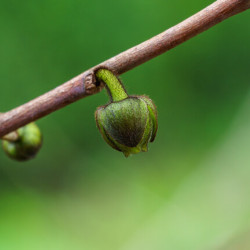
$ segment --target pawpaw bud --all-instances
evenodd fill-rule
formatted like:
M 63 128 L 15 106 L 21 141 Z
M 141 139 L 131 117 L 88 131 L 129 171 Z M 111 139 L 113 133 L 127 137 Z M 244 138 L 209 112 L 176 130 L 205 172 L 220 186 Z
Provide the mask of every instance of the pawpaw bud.
M 42 135 L 39 128 L 38 127 L 35 123 L 31 123 L 27 125 L 18 129 L 17 131 L 18 135 L 18 139 L 15 141 L 11 141 L 3 140 L 2 145 L 5 152 L 10 158 L 20 161 L 25 161 L 35 157 L 39 150 L 42 144 Z
M 95 113 L 96 122 L 99 129 L 103 137 L 108 144 L 115 149 L 124 153 L 127 158 L 131 154 L 135 154 L 141 152 L 141 151 L 146 152 L 148 149 L 148 141 L 152 142 L 154 140 L 157 130 L 158 125 L 157 120 L 157 113 L 156 108 L 152 100 L 145 96 L 130 96 L 125 99 L 116 102 L 112 102 L 104 106 L 99 107 Z

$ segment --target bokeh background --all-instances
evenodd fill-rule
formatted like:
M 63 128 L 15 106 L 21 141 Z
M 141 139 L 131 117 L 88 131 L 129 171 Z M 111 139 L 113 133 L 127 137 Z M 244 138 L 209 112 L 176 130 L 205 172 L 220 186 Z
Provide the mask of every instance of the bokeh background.
M 94 112 L 98 106 L 107 103 L 108 99 L 105 91 L 77 102 L 38 121 L 44 136 L 44 144 L 37 158 L 29 162 L 19 163 L 9 159 L 0 150 L 0 250 L 130 250 L 203 250 L 250 249 L 250 85 L 250 54 L 249 11 L 229 19 L 161 56 L 136 68 L 121 76 L 129 93 L 149 95 L 157 104 L 159 115 L 159 129 L 158 134 L 148 153 L 143 153 L 127 158 L 108 146 L 101 137 L 95 125 Z M 0 105 L 2 113 L 44 93 L 95 65 L 157 34 L 190 16 L 213 1 L 188 1 L 136 0 L 118 1 L 52 0 L 34 1 L 0 0 L 0 72 L 1 86 Z

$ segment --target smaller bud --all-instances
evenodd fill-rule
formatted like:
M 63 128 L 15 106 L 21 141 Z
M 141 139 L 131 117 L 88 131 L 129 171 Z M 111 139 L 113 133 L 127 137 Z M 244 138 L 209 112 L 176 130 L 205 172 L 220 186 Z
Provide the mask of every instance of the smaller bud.
M 153 142 L 158 128 L 157 115 L 156 107 L 151 99 L 145 96 L 128 96 L 123 86 L 118 78 L 110 71 L 106 69 L 99 69 L 96 74 L 97 78 L 105 83 L 106 88 L 111 99 L 111 103 L 98 108 L 95 114 L 96 123 L 104 139 L 110 146 L 119 151 L 123 152 L 127 158 L 130 154 L 135 154 L 141 152 L 146 152 L 148 149 L 148 141 Z
M 21 128 L 19 128 L 16 132 L 18 133 L 18 137 L 19 138 L 14 141 L 6 140 L 3 139 L 2 145 L 5 152 L 10 158 L 20 161 L 25 161 L 35 157 L 41 147 L 42 143 L 42 135 L 39 128 L 38 127 L 35 123 L 31 123 Z

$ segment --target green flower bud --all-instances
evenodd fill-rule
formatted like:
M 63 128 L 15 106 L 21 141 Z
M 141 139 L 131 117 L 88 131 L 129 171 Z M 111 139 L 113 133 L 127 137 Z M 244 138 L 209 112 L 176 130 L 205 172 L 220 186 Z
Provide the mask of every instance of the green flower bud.
M 127 158 L 131 154 L 135 154 L 142 151 L 145 152 L 148 150 L 148 141 L 153 142 L 156 135 L 158 125 L 157 122 L 157 113 L 156 108 L 152 100 L 145 96 L 128 96 L 123 86 L 118 78 L 110 71 L 106 69 L 101 69 L 96 72 L 97 80 L 104 82 L 112 102 L 104 106 L 99 107 L 96 112 L 95 115 L 97 125 L 104 139 L 110 146 L 119 151 L 122 151 Z
M 5 152 L 10 158 L 20 161 L 25 161 L 35 157 L 39 150 L 42 144 L 42 135 L 39 128 L 38 127 L 35 123 L 31 123 L 27 125 L 18 129 L 17 131 L 18 135 L 18 139 L 14 141 L 4 140 L 3 139 L 2 145 Z

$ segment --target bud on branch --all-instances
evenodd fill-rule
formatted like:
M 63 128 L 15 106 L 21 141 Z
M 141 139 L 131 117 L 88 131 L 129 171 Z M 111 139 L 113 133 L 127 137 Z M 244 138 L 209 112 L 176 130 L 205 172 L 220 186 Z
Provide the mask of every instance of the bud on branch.
M 1 137 L 29 123 L 47 115 L 63 107 L 80 99 L 96 93 L 101 90 L 101 86 L 96 85 L 94 73 L 96 68 L 102 66 L 110 69 L 114 72 L 119 75 L 171 49 L 213 26 L 224 20 L 249 8 L 250 8 L 250 0 L 217 0 L 211 5 L 192 16 L 175 26 L 152 38 L 112 58 L 93 68 L 88 70 L 76 77 L 53 90 L 21 106 L 0 115 L 0 137 Z

